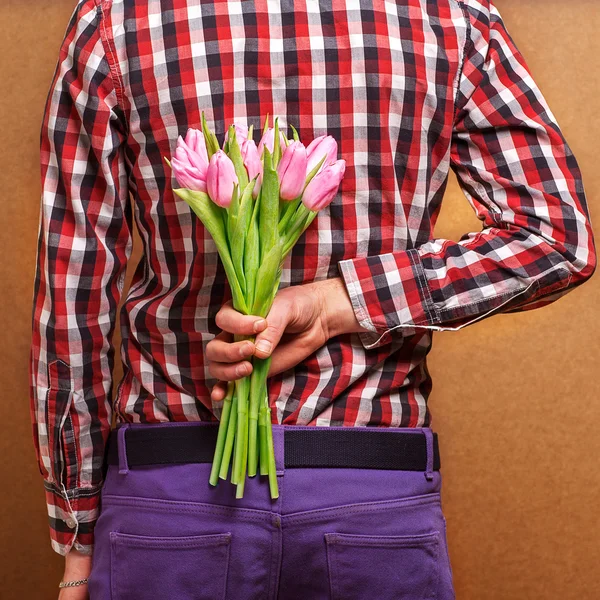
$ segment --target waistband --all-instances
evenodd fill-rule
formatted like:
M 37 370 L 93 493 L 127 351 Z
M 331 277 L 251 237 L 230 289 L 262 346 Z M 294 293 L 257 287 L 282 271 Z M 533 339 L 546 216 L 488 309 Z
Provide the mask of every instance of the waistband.
M 283 425 L 273 424 L 274 451 L 285 468 L 348 468 L 423 471 L 428 474 L 441 468 L 438 435 L 428 427 L 410 428 L 355 427 Z M 120 423 L 110 432 L 107 450 L 107 464 L 118 465 L 121 473 L 140 466 L 191 463 L 212 463 L 219 423 L 194 422 L 139 423 Z

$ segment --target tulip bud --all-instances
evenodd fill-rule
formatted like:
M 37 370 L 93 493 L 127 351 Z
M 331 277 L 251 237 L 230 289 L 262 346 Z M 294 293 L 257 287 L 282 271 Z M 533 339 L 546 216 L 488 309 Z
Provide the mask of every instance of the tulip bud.
M 259 143 L 258 148 L 258 153 L 260 157 L 262 157 L 263 149 L 266 146 L 269 150 L 269 152 L 273 153 L 274 143 L 274 128 L 268 128 L 267 132 L 263 135 Z M 285 149 L 285 139 L 282 132 L 280 130 L 280 147 Z
M 197 155 L 200 162 L 207 168 L 209 162 L 205 139 L 204 135 L 200 130 L 189 128 L 185 138 L 185 143 L 189 149 Z
M 234 185 L 239 183 L 233 163 L 223 150 L 218 150 L 211 158 L 207 171 L 206 184 L 208 193 L 211 199 L 218 205 L 224 208 L 228 208 L 231 203 Z
M 256 144 L 253 139 L 245 139 L 241 145 L 240 150 L 244 164 L 248 173 L 249 180 L 251 180 L 257 175 L 259 175 L 253 190 L 253 198 L 256 198 L 261 185 L 263 165 L 258 152 Z
M 248 139 L 248 126 L 244 124 L 234 123 L 236 134 L 236 139 L 240 145 L 244 140 Z M 229 128 L 228 127 L 224 139 L 225 143 L 228 139 Z
M 306 173 L 308 174 L 319 162 L 324 156 L 327 156 L 319 170 L 319 172 L 324 168 L 336 161 L 338 152 L 338 148 L 336 140 L 330 135 L 321 135 L 313 140 L 306 148 L 307 156 L 308 160 Z
M 171 164 L 174 174 L 179 184 L 182 186 L 195 191 L 206 191 L 206 172 L 208 165 L 207 155 L 205 146 L 199 142 L 197 134 L 200 133 L 195 130 L 189 129 L 185 139 L 189 140 L 190 144 L 186 143 L 183 138 L 179 135 L 173 159 L 172 158 Z
M 302 143 L 298 141 L 294 141 L 284 149 L 281 160 L 278 165 L 277 169 L 280 185 L 280 198 L 283 200 L 292 200 L 296 198 L 301 194 L 305 184 L 307 159 L 306 149 Z
M 305 188 L 302 198 L 302 202 L 309 210 L 316 211 L 320 210 L 330 204 L 337 192 L 345 171 L 345 159 L 340 159 L 334 163 L 325 167 L 314 176 Z
M 174 157 L 170 160 L 172 170 L 180 186 L 195 191 L 207 192 L 206 178 L 205 174 L 201 174 L 198 169 L 192 166 L 185 161 L 181 161 Z

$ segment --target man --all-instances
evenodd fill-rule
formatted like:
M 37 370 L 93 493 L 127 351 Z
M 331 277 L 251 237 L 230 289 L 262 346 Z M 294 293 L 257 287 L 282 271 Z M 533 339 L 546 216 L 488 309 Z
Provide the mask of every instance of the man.
M 31 399 L 34 439 L 46 491 L 52 548 L 67 559 L 60 599 L 110 598 L 110 587 L 123 598 L 339 598 L 454 597 L 440 498 L 439 458 L 427 405 L 431 384 L 425 361 L 433 331 L 456 330 L 497 313 L 532 309 L 550 303 L 588 279 L 597 266 L 594 243 L 578 164 L 495 7 L 487 0 L 313 1 L 80 0 L 69 23 L 48 98 L 42 129 L 42 206 L 33 317 Z M 189 127 L 198 127 L 202 110 L 221 143 L 227 126 L 238 119 L 259 128 L 267 112 L 296 127 L 305 143 L 325 133 L 335 137 L 347 170 L 337 197 L 298 242 L 284 267 L 281 288 L 265 323 L 234 311 L 214 245 L 188 207 L 173 195 L 171 173 L 163 161 Z M 281 495 L 271 502 L 259 477 L 248 482 L 244 499 L 235 501 L 228 482 L 209 488 L 207 460 L 163 465 L 160 459 L 197 432 L 187 454 L 208 446 L 224 394 L 224 383 L 249 373 L 252 355 L 273 357 L 269 383 Z M 482 224 L 481 231 L 465 234 L 459 242 L 431 237 L 451 167 Z M 121 314 L 125 372 L 111 406 L 114 322 L 131 248 L 134 215 L 145 247 Z M 235 334 L 257 334 L 255 343 L 233 343 Z M 115 413 L 120 434 L 109 431 Z

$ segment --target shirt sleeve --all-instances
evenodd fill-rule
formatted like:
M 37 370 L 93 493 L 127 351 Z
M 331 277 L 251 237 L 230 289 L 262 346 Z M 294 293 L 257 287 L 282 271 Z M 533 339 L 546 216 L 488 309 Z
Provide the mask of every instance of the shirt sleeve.
M 596 268 L 596 253 L 584 189 L 578 164 L 524 59 L 513 42 L 496 7 L 488 2 L 468 2 L 464 7 L 470 32 L 458 85 L 451 147 L 450 164 L 467 199 L 482 223 L 481 231 L 464 234 L 458 242 L 445 239 L 433 239 L 417 247 L 398 252 L 350 259 L 338 263 L 359 323 L 371 331 L 358 334 L 365 348 L 375 348 L 391 341 L 396 333 L 407 335 L 424 328 L 432 330 L 456 330 L 496 313 L 528 310 L 553 302 L 589 278 Z
M 33 437 L 39 470 L 43 478 L 49 522 L 51 546 L 59 555 L 66 555 L 73 547 L 86 554 L 92 554 L 94 528 L 98 513 L 100 492 L 104 475 L 104 453 L 111 426 L 112 408 L 111 402 L 114 349 L 112 342 L 117 307 L 123 285 L 126 262 L 131 252 L 131 211 L 128 201 L 127 176 L 124 159 L 125 124 L 99 30 L 102 16 L 93 0 L 83 0 L 74 10 L 61 46 L 58 61 L 46 102 L 41 129 L 40 149 L 42 189 L 32 313 L 32 339 L 30 355 L 30 403 Z

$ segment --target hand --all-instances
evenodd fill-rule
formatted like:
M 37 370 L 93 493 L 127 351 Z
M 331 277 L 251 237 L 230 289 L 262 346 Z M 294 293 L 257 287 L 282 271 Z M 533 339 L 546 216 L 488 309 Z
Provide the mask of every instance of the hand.
M 256 316 L 242 314 L 234 309 L 231 301 L 225 303 L 216 316 L 216 324 L 223 331 L 207 344 L 206 353 L 210 374 L 220 380 L 213 388 L 211 396 L 214 401 L 222 401 L 226 393 L 226 382 L 242 378 L 253 371 L 250 360 L 253 355 L 263 359 L 272 356 L 268 377 L 273 376 L 298 364 L 333 337 L 345 333 L 367 331 L 358 324 L 343 280 L 339 277 L 308 284 L 288 287 L 278 291 L 266 320 Z M 233 342 L 233 334 L 256 335 L 254 344 L 250 341 Z
M 83 579 L 89 577 L 91 571 L 92 561 L 92 557 L 81 553 L 75 549 L 73 547 L 65 557 L 65 567 L 63 576 L 61 581 L 70 581 Z M 88 587 L 87 583 L 75 586 L 63 588 L 59 590 L 58 600 L 89 600 Z

